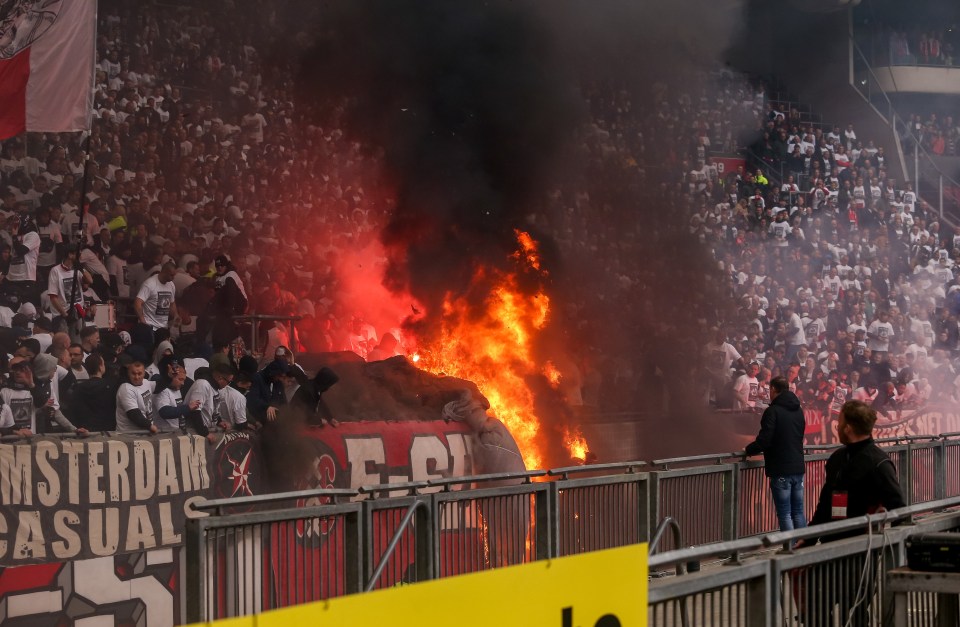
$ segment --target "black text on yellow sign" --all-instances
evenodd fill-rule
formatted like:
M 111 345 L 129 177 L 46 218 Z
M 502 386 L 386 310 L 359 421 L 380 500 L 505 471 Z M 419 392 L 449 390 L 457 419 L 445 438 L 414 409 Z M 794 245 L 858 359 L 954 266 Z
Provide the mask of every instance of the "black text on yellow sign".
M 344 597 L 268 612 L 261 615 L 211 624 L 220 627 L 286 627 L 292 625 L 348 626 L 353 625 L 389 625 L 393 627 L 480 627 L 521 625 L 528 627 L 647 627 L 647 548 L 644 544 L 549 560 Z

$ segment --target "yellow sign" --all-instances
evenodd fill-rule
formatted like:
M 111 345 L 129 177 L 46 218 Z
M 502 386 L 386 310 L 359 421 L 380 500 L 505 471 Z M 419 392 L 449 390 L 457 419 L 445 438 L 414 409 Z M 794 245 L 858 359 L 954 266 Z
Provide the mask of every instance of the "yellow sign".
M 286 627 L 298 625 L 422 627 L 509 627 L 515 625 L 530 627 L 646 627 L 647 620 L 647 544 L 642 544 L 493 570 L 338 598 L 267 612 L 261 615 L 209 623 L 218 627 Z

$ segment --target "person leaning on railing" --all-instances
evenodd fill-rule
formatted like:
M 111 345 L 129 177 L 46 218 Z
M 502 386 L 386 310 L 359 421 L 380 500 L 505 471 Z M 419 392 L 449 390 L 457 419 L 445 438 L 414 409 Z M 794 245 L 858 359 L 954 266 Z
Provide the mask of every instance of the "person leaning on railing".
M 806 527 L 803 501 L 803 492 L 805 469 L 803 449 L 805 419 L 798 396 L 790 391 L 787 379 L 783 377 L 775 377 L 769 384 L 771 402 L 762 415 L 760 430 L 755 440 L 745 448 L 745 455 L 763 454 L 765 462 L 765 472 L 770 481 L 770 486 L 781 532 Z

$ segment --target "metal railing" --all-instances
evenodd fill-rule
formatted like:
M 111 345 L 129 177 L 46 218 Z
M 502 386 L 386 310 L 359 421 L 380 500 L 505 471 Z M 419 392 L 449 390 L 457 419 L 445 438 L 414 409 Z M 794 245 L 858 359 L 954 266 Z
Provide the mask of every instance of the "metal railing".
M 357 592 L 649 541 L 660 520 L 669 517 L 682 527 L 684 543 L 698 548 L 676 547 L 675 536 L 663 536 L 661 545 L 670 551 L 652 556 L 652 565 L 686 556 L 684 562 L 712 555 L 734 556 L 784 540 L 778 529 L 762 462 L 724 454 L 480 476 L 365 487 L 360 490 L 318 490 L 205 502 L 196 507 L 202 514 L 187 521 L 187 619 L 192 622 L 231 617 Z M 960 496 L 960 433 L 885 441 L 887 451 L 896 462 L 907 502 L 943 504 L 942 498 Z M 740 616 L 753 604 L 769 597 L 770 584 L 766 567 L 751 566 L 732 579 L 739 586 L 725 591 L 731 605 L 729 617 Z M 823 469 L 832 447 L 809 447 L 805 491 L 808 514 L 812 514 L 824 478 Z M 685 609 L 694 625 L 720 600 Z M 244 513 L 229 513 L 270 504 L 280 508 Z M 720 586 L 714 578 L 702 585 Z
M 650 559 L 651 571 L 672 572 L 672 567 L 694 562 L 725 559 L 728 567 L 651 581 L 648 599 L 649 624 L 654 627 L 681 625 L 685 615 L 693 625 L 769 627 L 791 626 L 818 627 L 841 625 L 889 625 L 894 610 L 892 595 L 886 590 L 885 573 L 905 563 L 904 541 L 913 534 L 960 529 L 960 511 L 931 514 L 960 506 L 960 497 L 868 516 L 804 529 L 654 555 Z M 911 625 L 922 627 L 937 625 L 937 596 L 932 594 L 916 594 L 907 599 Z M 769 550 L 799 539 L 809 540 L 824 535 L 865 531 L 869 533 L 793 551 L 784 550 L 774 553 Z M 739 556 L 749 552 L 754 554 L 750 560 L 741 560 Z M 929 516 L 917 522 L 914 518 L 923 514 Z M 892 523 L 902 523 L 900 527 L 887 527 Z

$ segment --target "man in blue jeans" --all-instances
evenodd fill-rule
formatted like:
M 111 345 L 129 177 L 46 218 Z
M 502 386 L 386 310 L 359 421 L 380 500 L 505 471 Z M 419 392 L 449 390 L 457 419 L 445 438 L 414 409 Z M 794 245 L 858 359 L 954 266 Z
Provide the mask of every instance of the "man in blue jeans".
M 765 473 L 769 477 L 772 494 L 781 532 L 806 527 L 804 508 L 804 478 L 805 470 L 803 446 L 804 441 L 805 419 L 798 397 L 789 390 L 789 384 L 785 378 L 778 377 L 769 381 L 771 404 L 762 414 L 760 431 L 756 439 L 746 447 L 745 452 L 747 456 L 762 453 L 765 461 Z

